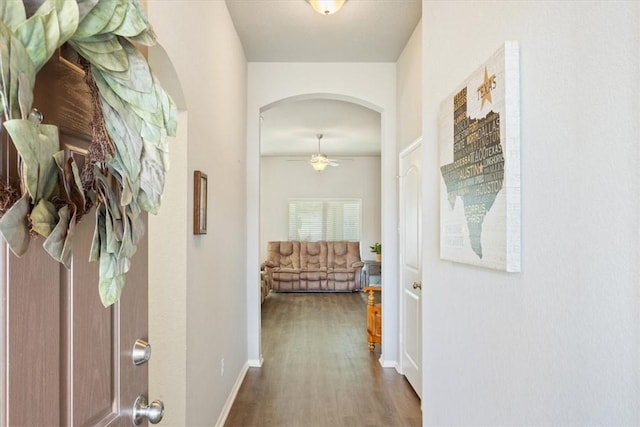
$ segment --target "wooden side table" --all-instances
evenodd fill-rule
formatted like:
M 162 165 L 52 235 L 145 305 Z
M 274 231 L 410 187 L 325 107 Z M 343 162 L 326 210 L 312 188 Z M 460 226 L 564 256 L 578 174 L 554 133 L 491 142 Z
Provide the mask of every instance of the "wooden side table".
M 381 292 L 381 286 L 369 286 L 364 288 L 364 292 L 368 292 L 367 315 L 367 339 L 369 350 L 373 352 L 376 343 L 381 344 L 382 340 L 382 308 L 381 304 L 375 302 L 375 292 Z

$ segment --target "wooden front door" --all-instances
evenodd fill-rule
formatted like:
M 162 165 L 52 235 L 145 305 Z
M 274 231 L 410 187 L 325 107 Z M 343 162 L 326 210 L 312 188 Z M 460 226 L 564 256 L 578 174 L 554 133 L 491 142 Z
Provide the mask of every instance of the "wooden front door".
M 148 364 L 133 365 L 132 350 L 136 339 L 148 340 L 147 275 L 147 236 L 140 241 L 120 301 L 107 309 L 102 306 L 98 292 L 98 263 L 89 263 L 88 259 L 96 217 L 93 211 L 84 216 L 76 229 L 73 241 L 73 260 L 69 271 L 43 251 L 41 238 L 33 239 L 26 254 L 18 258 L 1 242 L 2 299 L 0 324 L 2 333 L 1 372 L 2 391 L 1 424 L 5 426 L 94 426 L 132 426 L 132 405 L 139 395 L 148 396 Z M 60 130 L 60 145 L 80 160 L 89 143 L 91 110 L 89 94 L 81 72 L 56 55 L 38 75 L 34 104 L 44 115 L 43 123 L 56 124 Z M 5 133 L 2 137 L 3 149 L 2 173 L 4 177 L 15 168 L 12 161 L 6 161 L 11 150 Z

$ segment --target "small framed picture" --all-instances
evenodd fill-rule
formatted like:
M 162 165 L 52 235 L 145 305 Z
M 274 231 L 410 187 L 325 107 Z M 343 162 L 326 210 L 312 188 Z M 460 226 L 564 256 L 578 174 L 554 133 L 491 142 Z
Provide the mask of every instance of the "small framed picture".
M 207 234 L 207 174 L 197 170 L 194 173 L 194 234 Z

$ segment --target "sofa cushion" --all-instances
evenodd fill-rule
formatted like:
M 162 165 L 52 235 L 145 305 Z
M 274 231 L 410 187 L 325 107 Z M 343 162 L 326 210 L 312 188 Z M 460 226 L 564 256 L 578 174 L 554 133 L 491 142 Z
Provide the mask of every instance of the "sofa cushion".
M 326 269 L 327 265 L 327 243 L 324 241 L 320 241 L 316 242 L 300 242 L 300 269 Z
M 265 264 L 271 267 L 277 267 L 295 269 L 300 269 L 300 258 L 299 256 L 300 242 L 296 241 L 277 241 L 268 243 L 268 258 Z
M 327 242 L 327 249 L 328 253 L 327 262 L 328 269 L 335 268 L 355 268 L 354 263 L 361 262 L 359 242 L 335 241 L 337 242 Z

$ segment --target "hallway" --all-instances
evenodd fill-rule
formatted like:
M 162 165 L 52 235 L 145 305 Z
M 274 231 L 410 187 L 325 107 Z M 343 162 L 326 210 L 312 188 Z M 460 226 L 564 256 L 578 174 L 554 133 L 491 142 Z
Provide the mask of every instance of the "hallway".
M 225 425 L 229 427 L 274 426 L 421 426 L 420 402 L 407 381 L 392 368 L 382 368 L 379 363 L 379 345 L 374 353 L 368 350 L 366 340 L 366 300 L 364 295 L 356 293 L 301 294 L 272 293 L 262 305 L 262 336 L 264 363 L 262 368 L 250 368 L 228 417 Z

